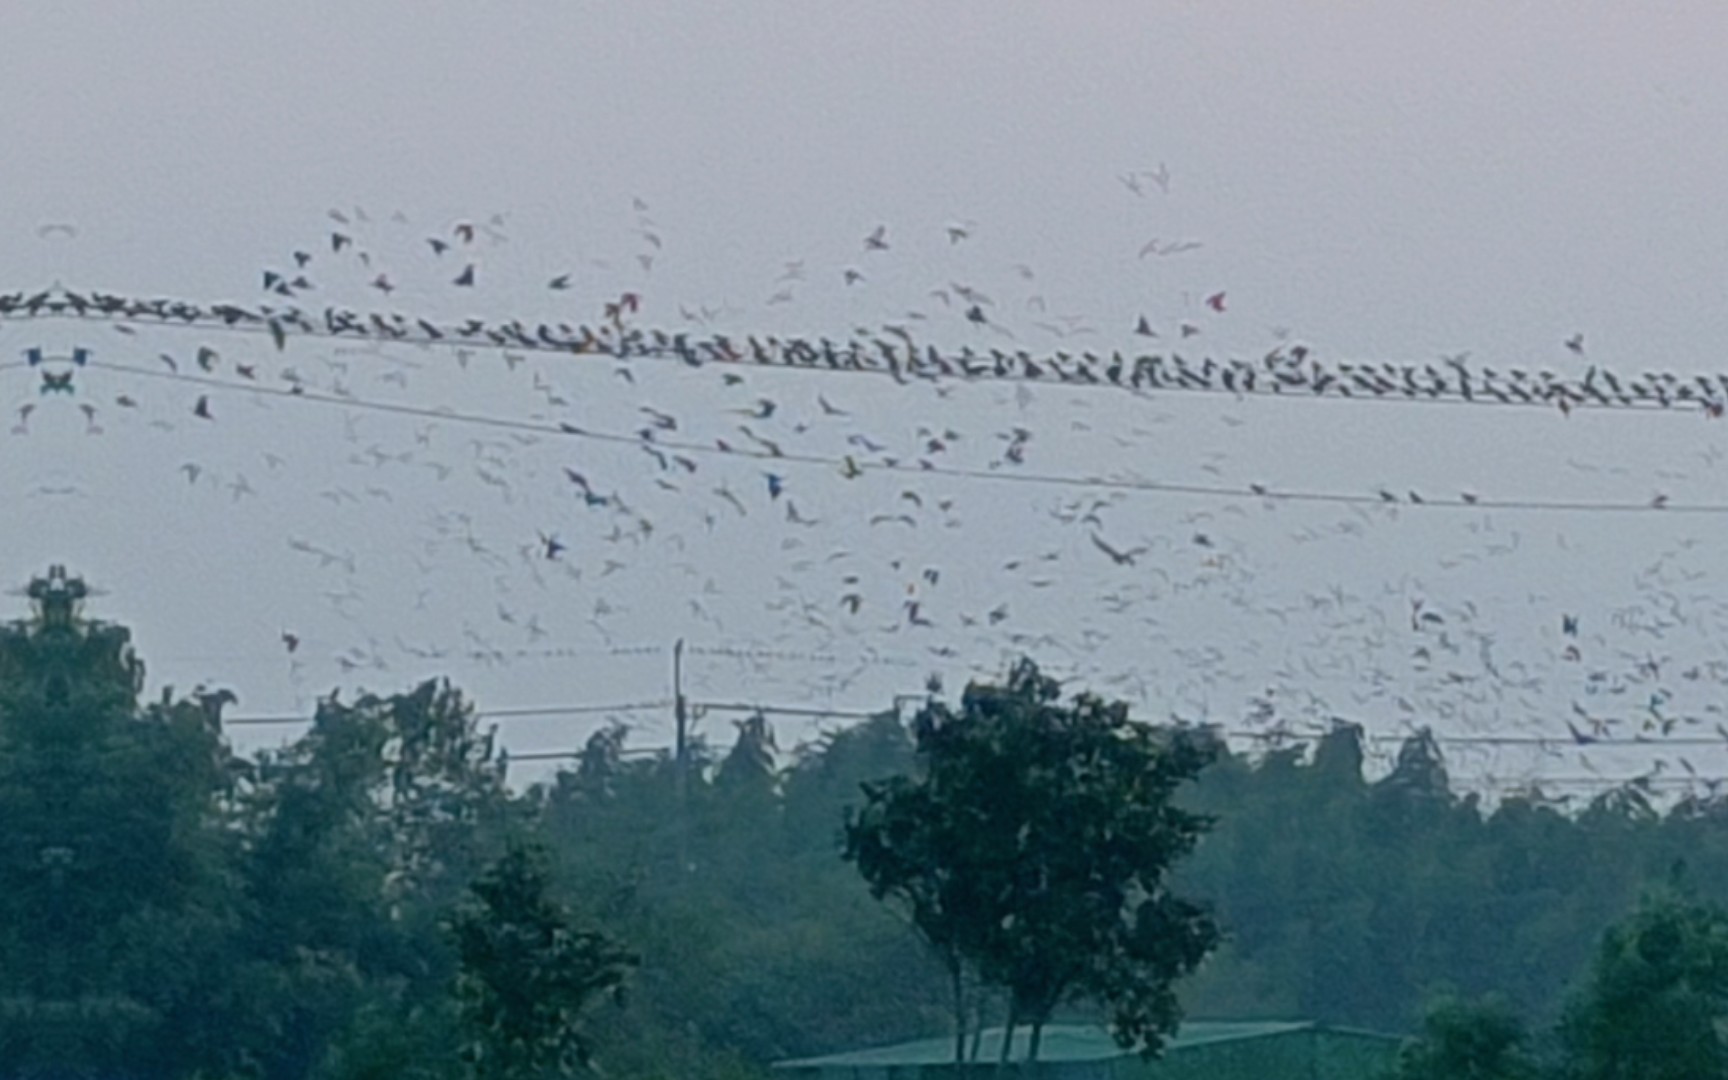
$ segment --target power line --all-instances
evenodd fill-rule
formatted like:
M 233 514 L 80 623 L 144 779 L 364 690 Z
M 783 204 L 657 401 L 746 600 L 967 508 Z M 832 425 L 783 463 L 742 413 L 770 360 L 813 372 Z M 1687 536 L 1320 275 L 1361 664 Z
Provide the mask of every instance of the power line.
M 173 300 L 142 301 L 109 294 L 76 294 L 56 287 L 24 301 L 18 292 L 0 310 L 0 320 L 56 318 L 136 326 L 271 334 L 280 348 L 289 336 L 479 350 L 676 361 L 695 368 L 710 363 L 826 374 L 866 373 L 924 380 L 1011 381 L 1135 392 L 1215 393 L 1229 396 L 1491 406 L 1670 410 L 1676 403 L 1722 417 L 1728 374 L 1680 376 L 1664 371 L 1622 378 L 1593 364 L 1581 378 L 1569 378 L 1547 368 L 1510 367 L 1472 371 L 1464 354 L 1434 363 L 1322 363 L 1301 346 L 1273 350 L 1257 365 L 1240 359 L 1187 361 L 1175 352 L 1137 355 L 1055 352 L 1034 357 L 1029 351 L 941 354 L 931 345 L 921 349 L 906 328 L 883 327 L 892 340 L 867 334 L 838 343 L 820 339 L 745 336 L 751 355 L 745 358 L 728 337 L 625 328 L 620 319 L 600 330 L 539 323 L 531 334 L 522 321 L 438 325 L 424 319 L 327 307 L 321 317 L 294 306 L 201 305 Z
M 609 704 L 571 704 L 477 710 L 474 714 L 476 719 L 512 719 L 619 713 L 670 708 L 670 699 L 652 701 Z M 282 714 L 226 718 L 222 722 L 224 726 L 264 726 L 312 723 L 316 717 L 299 714 Z
M 922 477 L 988 481 L 1136 493 L 1344 505 L 1442 510 L 1598 513 L 1728 514 L 1728 503 L 1688 503 L 1671 501 L 1661 493 L 1646 502 L 1592 502 L 1572 500 L 1494 499 L 1466 492 L 1454 497 L 1427 497 L 1412 491 L 1404 498 L 1387 491 L 1370 494 L 1283 489 L 1254 484 L 1239 486 L 1168 482 L 1122 477 L 1083 477 L 1003 469 L 985 469 L 939 466 L 929 462 L 875 461 L 797 453 L 774 453 L 671 440 L 643 440 L 639 436 L 597 431 L 573 425 L 460 412 L 453 409 L 409 405 L 313 391 L 236 383 L 211 377 L 103 363 L 98 366 L 136 376 L 186 383 L 227 392 L 261 394 L 280 399 L 552 436 L 642 447 L 651 451 L 665 451 L 841 469 L 851 474 L 881 472 Z
M 1568 733 L 1555 736 L 1533 735 L 1493 735 L 1475 734 L 1453 735 L 1429 734 L 1364 733 L 1363 741 L 1378 744 L 1402 743 L 1426 738 L 1440 745 L 1480 746 L 1489 745 L 1584 749 L 1591 747 L 1720 747 L 1728 749 L 1728 738 L 1696 736 L 1587 736 L 1582 740 Z M 1325 738 L 1325 733 L 1308 733 L 1237 730 L 1219 731 L 1225 737 L 1264 742 L 1311 742 Z

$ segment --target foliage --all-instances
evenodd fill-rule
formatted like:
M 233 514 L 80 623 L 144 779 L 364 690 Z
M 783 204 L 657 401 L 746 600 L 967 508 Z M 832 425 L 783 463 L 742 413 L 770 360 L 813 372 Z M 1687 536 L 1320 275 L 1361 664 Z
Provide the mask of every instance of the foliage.
M 769 1061 L 929 1035 L 953 1026 L 951 980 L 904 924 L 912 909 L 875 902 L 844 854 L 847 811 L 869 818 L 865 785 L 884 792 L 928 778 L 925 730 L 888 712 L 781 753 L 765 718 L 747 718 L 726 747 L 692 742 L 686 818 L 674 813 L 679 767 L 616 728 L 597 733 L 573 768 L 542 788 L 514 794 L 469 701 L 436 679 L 386 695 L 320 701 L 312 728 L 284 749 L 242 760 L 222 736 L 231 694 L 206 687 L 141 703 L 143 672 L 126 629 L 83 617 L 83 584 L 58 569 L 30 584 L 31 614 L 0 629 L 0 1058 L 9 1073 L 50 1069 L 115 1077 L 454 1080 L 461 1072 L 457 948 L 445 927 L 475 881 L 514 843 L 543 843 L 548 853 L 547 899 L 640 958 L 627 1001 L 586 1034 L 613 1077 L 762 1076 Z M 1410 1030 L 1438 988 L 1472 999 L 1496 990 L 1533 1031 L 1560 1030 L 1566 1066 L 1580 1077 L 1647 1076 L 1676 1047 L 1687 1075 L 1712 1075 L 1714 1045 L 1700 1033 L 1719 1010 L 1718 917 L 1689 899 L 1637 904 L 1683 858 L 1698 896 L 1728 896 L 1728 801 L 1700 796 L 1660 811 L 1636 788 L 1571 805 L 1533 791 L 1488 807 L 1455 791 L 1434 741 L 1414 734 L 1388 766 L 1374 763 L 1360 729 L 1342 724 L 1315 740 L 1239 753 L 1201 744 L 1216 760 L 1172 795 L 1174 809 L 1216 821 L 1157 888 L 1210 903 L 1228 939 L 1181 987 L 1184 1012 L 1209 1017 L 1293 1016 L 1390 1031 Z M 1043 745 L 1111 726 L 1111 707 L 1096 702 L 1086 723 L 1010 726 L 1008 716 L 1069 716 L 1079 703 L 1014 697 L 1005 685 L 920 716 L 954 737 L 956 756 L 1011 748 L 1047 765 L 1017 812 L 1046 823 L 1055 794 L 1110 775 L 1107 755 L 1066 773 Z M 980 907 L 1063 895 L 1065 839 L 1094 848 L 1081 819 L 1010 831 L 1011 808 L 996 806 L 968 843 L 997 859 Z M 996 977 L 1066 962 L 989 922 L 956 926 Z M 1506 1043 L 1487 1020 L 1431 1035 L 1427 1044 L 1486 1059 Z M 981 966 L 964 970 L 965 1027 L 1000 1021 L 1009 1002 L 980 990 Z M 1053 1014 L 1070 1021 L 1110 1020 L 1109 1009 L 1070 997 Z M 1074 939 L 1081 947 L 1135 927 L 1125 915 L 1112 931 L 1102 917 Z M 967 825 L 913 816 L 899 826 L 909 837 Z M 1071 983 L 1094 997 L 1113 973 L 1089 966 Z M 1166 940 L 1149 918 L 1140 944 Z
M 1425 1017 L 1421 1037 L 1404 1047 L 1396 1080 L 1537 1080 L 1543 1072 L 1528 1050 L 1528 1038 L 1522 1021 L 1502 998 L 1488 997 L 1474 1002 L 1445 997 L 1432 1006 Z
M 1697 1080 L 1728 1076 L 1728 1047 L 1723 1038 L 1728 1026 L 1728 911 L 1667 892 L 1648 898 L 1631 917 L 1611 928 L 1603 937 L 1588 982 L 1567 1013 L 1562 1031 L 1573 1074 L 1580 1080 Z
M 1126 705 L 1083 694 L 1064 707 L 1057 683 L 1026 660 L 1013 667 L 1004 686 L 970 685 L 957 712 L 933 701 L 913 721 L 922 773 L 864 786 L 865 806 L 847 829 L 847 852 L 878 898 L 890 895 L 905 904 L 921 934 L 943 959 L 958 1000 L 962 961 L 1010 994 L 1010 1020 L 1032 1025 L 1030 1056 L 1036 1057 L 1040 1029 L 1059 1005 L 1088 997 L 1106 1003 L 1121 1042 L 1155 1051 L 1181 1015 L 1170 983 L 1193 970 L 1218 941 L 1218 930 L 1203 908 L 1170 892 L 1163 878 L 1172 863 L 1192 850 L 1208 819 L 1171 805 L 1177 786 L 1194 778 L 1214 754 L 1210 743 L 1129 721 Z
M 599 933 L 571 928 L 566 914 L 552 897 L 543 853 L 534 847 L 514 847 L 470 887 L 476 902 L 460 910 L 449 923 L 461 959 L 457 982 L 461 1022 L 466 1034 L 462 1056 L 478 1080 L 534 1080 L 547 1076 L 566 1076 L 591 1062 L 592 1044 L 579 1023 L 583 1012 L 597 996 L 621 994 L 625 973 L 637 959 Z

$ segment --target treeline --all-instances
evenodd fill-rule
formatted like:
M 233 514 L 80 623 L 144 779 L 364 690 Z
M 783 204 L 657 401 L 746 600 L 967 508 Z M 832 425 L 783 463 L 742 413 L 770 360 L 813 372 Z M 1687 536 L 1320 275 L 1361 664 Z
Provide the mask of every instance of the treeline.
M 696 740 L 683 767 L 663 754 L 634 752 L 623 727 L 599 732 L 555 782 L 514 794 L 469 702 L 443 682 L 392 696 L 321 702 L 312 729 L 285 750 L 242 760 L 220 734 L 225 695 L 202 692 L 141 705 L 142 672 L 123 629 L 74 618 L 72 581 L 37 588 L 38 617 L 0 629 L 0 1059 L 15 1075 L 52 1062 L 76 1075 L 284 1079 L 460 1076 L 463 1042 L 455 920 L 480 877 L 526 843 L 547 852 L 556 902 L 632 958 L 621 1001 L 599 1003 L 584 1021 L 587 1045 L 611 1077 L 761 1076 L 766 1061 L 948 1031 L 952 1022 L 947 977 L 894 907 L 876 901 L 842 851 L 847 811 L 861 804 L 861 784 L 916 770 L 911 736 L 892 713 L 827 735 L 783 757 L 762 717 L 742 721 L 722 746 Z M 1728 895 L 1728 848 L 1718 803 L 1690 802 L 1660 814 L 1634 790 L 1605 794 L 1575 816 L 1524 799 L 1484 808 L 1453 790 L 1434 742 L 1410 739 L 1388 776 L 1367 780 L 1360 732 L 1343 726 L 1311 747 L 1248 757 L 1223 751 L 1179 801 L 1216 822 L 1174 874 L 1174 889 L 1213 904 L 1226 942 L 1179 991 L 1189 1017 L 1302 1017 L 1393 1031 L 1414 1030 L 1434 994 L 1501 992 L 1531 1025 L 1551 1025 L 1609 926 L 1629 914 L 1647 885 L 1678 880 L 1705 898 Z M 981 1022 L 1000 1023 L 1002 1002 L 977 992 Z

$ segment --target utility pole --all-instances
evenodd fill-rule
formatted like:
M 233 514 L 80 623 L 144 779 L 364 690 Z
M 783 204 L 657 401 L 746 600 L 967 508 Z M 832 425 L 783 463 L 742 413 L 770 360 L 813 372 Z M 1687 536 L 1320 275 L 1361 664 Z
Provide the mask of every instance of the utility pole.
M 688 774 L 688 707 L 682 688 L 682 655 L 684 642 L 682 638 L 675 640 L 672 656 L 673 702 L 675 727 L 675 787 L 678 873 L 680 877 L 688 873 L 689 861 Z

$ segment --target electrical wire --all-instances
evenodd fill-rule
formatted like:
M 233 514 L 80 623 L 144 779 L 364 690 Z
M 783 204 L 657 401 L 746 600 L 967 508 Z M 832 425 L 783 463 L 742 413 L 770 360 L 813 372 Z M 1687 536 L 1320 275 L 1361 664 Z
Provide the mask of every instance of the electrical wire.
M 599 431 L 573 425 L 460 412 L 453 409 L 401 404 L 308 390 L 236 383 L 222 379 L 94 361 L 90 364 L 134 376 L 184 383 L 225 392 L 260 394 L 283 400 L 544 435 L 727 458 L 917 476 L 1136 493 L 1428 510 L 1507 511 L 1546 513 L 1658 513 L 1678 515 L 1728 515 L 1728 503 L 1691 503 L 1671 501 L 1661 494 L 1650 500 L 1624 502 L 1487 498 L 1466 492 L 1454 497 L 1411 496 L 1403 499 L 1385 491 L 1375 494 L 1280 489 L 1259 485 L 1239 486 L 1169 482 L 1114 476 L 1085 477 L 1005 469 L 984 469 L 938 466 L 933 464 L 859 460 L 854 458 L 727 448 L 679 440 L 643 441 L 639 436 Z

